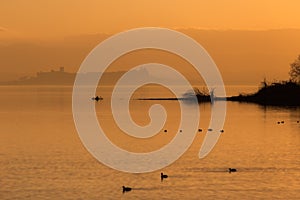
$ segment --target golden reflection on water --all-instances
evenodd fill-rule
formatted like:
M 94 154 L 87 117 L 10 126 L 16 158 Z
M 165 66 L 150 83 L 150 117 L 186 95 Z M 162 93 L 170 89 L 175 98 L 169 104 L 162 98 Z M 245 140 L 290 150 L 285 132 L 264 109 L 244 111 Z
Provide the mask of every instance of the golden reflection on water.
M 85 149 L 81 143 L 77 134 L 72 117 L 71 104 L 71 87 L 38 87 L 34 86 L 18 87 L 0 87 L 1 92 L 0 107 L 0 122 L 1 126 L 0 141 L 0 199 L 140 199 L 278 199 L 300 199 L 300 193 L 300 124 L 295 122 L 300 119 L 300 110 L 295 108 L 264 107 L 254 104 L 228 103 L 228 109 L 224 132 L 213 151 L 206 158 L 201 160 L 197 157 L 205 132 L 198 133 L 190 149 L 177 161 L 161 171 L 169 175 L 168 179 L 163 182 L 160 181 L 160 171 L 143 174 L 131 174 L 119 172 L 109 168 L 96 161 Z M 168 101 L 162 102 L 170 115 L 165 126 L 167 133 L 161 132 L 148 141 L 134 139 L 122 133 L 112 122 L 108 98 L 103 92 L 104 101 L 96 103 L 97 114 L 99 121 L 110 134 L 108 136 L 113 142 L 121 147 L 132 151 L 141 152 L 154 150 L 166 144 L 176 133 L 178 125 L 178 101 Z M 132 100 L 130 105 L 132 117 L 138 124 L 143 125 L 149 122 L 147 112 L 150 105 L 159 102 L 140 101 Z M 200 104 L 201 116 L 200 127 L 207 131 L 210 115 L 210 104 Z M 130 186 L 134 190 L 123 195 L 121 189 L 122 185 Z M 135 95 L 147 94 L 148 88 L 141 88 Z M 238 168 L 238 172 L 230 174 L 226 171 L 230 167 Z M 170 95 L 165 89 L 160 95 Z M 285 124 L 276 123 L 283 120 Z

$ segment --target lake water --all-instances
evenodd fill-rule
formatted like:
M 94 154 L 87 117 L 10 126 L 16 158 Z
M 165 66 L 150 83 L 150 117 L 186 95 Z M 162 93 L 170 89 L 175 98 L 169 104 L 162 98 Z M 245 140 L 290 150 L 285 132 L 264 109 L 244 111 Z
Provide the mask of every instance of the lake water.
M 12 86 L 8 87 L 0 86 L 0 114 L 0 199 L 300 199 L 300 122 L 300 108 L 290 108 L 265 107 L 254 104 L 228 102 L 226 119 L 224 130 L 217 144 L 211 153 L 203 159 L 198 159 L 198 153 L 204 137 L 205 131 L 197 134 L 193 143 L 187 152 L 178 160 L 166 168 L 151 173 L 133 174 L 116 171 L 102 164 L 92 157 L 83 146 L 76 131 L 72 115 L 72 87 L 64 86 Z M 97 115 L 100 123 L 109 134 L 108 136 L 114 143 L 123 148 L 131 151 L 144 152 L 152 151 L 168 143 L 177 131 L 179 121 L 178 106 L 178 101 L 143 101 L 133 100 L 130 105 L 133 118 L 139 125 L 145 125 L 150 121 L 146 110 L 154 103 L 162 103 L 168 112 L 168 119 L 164 128 L 168 129 L 168 133 L 161 132 L 152 140 L 135 140 L 122 133 L 113 123 L 112 116 L 110 110 L 109 95 L 104 88 L 101 94 L 105 99 L 100 102 L 90 102 L 96 104 Z M 201 118 L 199 124 L 200 129 L 207 130 L 210 116 L 210 104 L 205 103 L 200 105 Z M 168 96 L 171 95 L 163 90 L 147 88 L 137 93 L 135 97 Z M 227 95 L 256 91 L 256 87 L 240 86 L 231 86 L 227 88 Z M 122 185 L 129 186 L 134 189 L 130 192 L 122 194 Z M 160 171 L 168 174 L 169 178 L 161 182 L 160 177 Z M 238 172 L 229 174 L 227 171 L 229 167 L 237 168 Z M 283 124 L 276 123 L 284 120 Z

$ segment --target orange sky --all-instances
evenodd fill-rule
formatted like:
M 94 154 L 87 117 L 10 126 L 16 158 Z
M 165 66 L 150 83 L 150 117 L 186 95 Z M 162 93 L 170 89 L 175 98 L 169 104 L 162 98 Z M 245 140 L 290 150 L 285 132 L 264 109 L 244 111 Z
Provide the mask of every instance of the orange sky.
M 267 29 L 290 28 L 300 28 L 300 15 L 299 13 L 300 1 L 296 0 L 244 0 L 213 0 L 209 1 L 195 0 L 125 0 L 90 0 L 86 1 L 82 0 L 54 0 L 50 1 L 30 0 L 11 0 L 9 1 L 1 1 L 0 6 L 0 35 L 8 37 L 10 36 L 23 37 L 37 37 L 42 38 L 46 37 L 101 33 L 112 33 L 136 27 L 151 26 L 160 26 L 170 28 L 186 27 L 191 28 L 224 29 Z
M 183 32 L 195 39 L 206 48 L 217 64 L 224 78 L 227 83 L 256 84 L 265 76 L 271 80 L 288 79 L 289 64 L 300 54 L 300 1 L 296 0 L 213 0 L 209 1 L 199 0 L 110 0 L 54 0 L 50 1 L 32 0 L 12 0 L 8 1 L 0 0 L 0 81 L 16 79 L 21 76 L 33 75 L 38 71 L 47 71 L 63 66 L 67 71 L 76 72 L 85 56 L 101 41 L 111 34 L 133 28 L 150 26 L 172 28 Z M 255 30 L 269 30 L 276 29 L 280 31 L 252 31 Z

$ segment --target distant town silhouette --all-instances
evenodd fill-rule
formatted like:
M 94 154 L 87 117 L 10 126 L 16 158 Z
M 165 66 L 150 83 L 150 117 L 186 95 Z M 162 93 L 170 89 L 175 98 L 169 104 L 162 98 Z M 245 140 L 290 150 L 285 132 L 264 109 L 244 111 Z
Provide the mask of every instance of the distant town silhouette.
M 24 76 L 18 79 L 19 80 L 10 81 L 6 81 L 0 82 L 0 85 L 73 85 L 77 74 L 76 73 L 66 72 L 64 67 L 59 67 L 58 71 L 53 69 L 47 72 L 38 72 L 37 71 L 36 76 Z M 101 83 L 105 85 L 109 85 L 113 84 L 120 79 L 122 75 L 126 73 L 126 71 L 119 71 L 115 72 L 107 72 L 103 73 L 95 72 L 90 72 L 79 75 L 93 77 L 99 77 L 101 74 Z M 132 75 L 133 76 L 138 76 L 144 79 L 148 79 L 149 77 L 148 72 L 144 69 L 140 70 L 135 70 Z M 87 78 L 87 80 L 86 84 L 90 84 L 88 82 L 89 78 Z

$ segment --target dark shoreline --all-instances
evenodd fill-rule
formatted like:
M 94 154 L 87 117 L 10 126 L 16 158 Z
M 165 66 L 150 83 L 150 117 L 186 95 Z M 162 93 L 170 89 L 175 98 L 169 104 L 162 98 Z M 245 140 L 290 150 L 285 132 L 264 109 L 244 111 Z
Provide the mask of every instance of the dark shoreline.
M 264 82 L 264 85 L 256 92 L 252 94 L 247 94 L 235 96 L 227 97 L 214 97 L 213 100 L 216 101 L 228 101 L 246 103 L 255 103 L 260 105 L 269 106 L 300 106 L 300 84 L 290 81 L 282 81 L 284 82 L 279 82 L 268 84 Z M 199 103 L 211 102 L 211 96 L 202 92 L 197 89 L 195 89 L 196 96 Z M 190 100 L 190 97 L 184 97 L 180 98 L 140 98 L 136 100 L 167 100 L 171 101 L 178 100 L 176 101 L 186 100 L 186 101 Z M 191 96 L 190 92 L 187 96 Z
M 282 82 L 278 82 L 270 84 L 268 84 L 264 83 L 263 87 L 262 87 L 255 93 L 251 94 L 241 95 L 229 97 L 226 99 L 229 101 L 243 102 L 252 103 L 256 103 L 261 105 L 280 106 L 300 106 L 300 84 L 290 81 L 284 81 Z
M 173 101 L 187 101 L 191 100 L 191 98 L 187 98 L 181 97 L 183 98 L 139 98 L 134 100 L 158 100 Z M 199 103 L 204 102 L 211 102 L 210 96 L 204 96 L 206 97 L 202 98 L 203 99 L 199 101 L 199 98 L 198 101 Z M 214 101 L 222 101 L 227 100 L 227 97 L 216 97 L 215 96 Z
M 251 98 L 253 97 L 247 96 L 233 96 L 229 97 L 220 97 L 214 98 L 214 101 L 227 101 L 243 103 L 252 103 L 267 106 L 284 106 L 282 107 L 291 106 L 296 106 L 296 107 L 300 106 L 300 101 L 296 102 L 297 101 L 286 102 L 280 103 L 282 102 L 269 102 L 262 100 L 255 100 Z M 151 101 L 188 101 L 191 99 L 187 98 L 139 98 L 134 100 Z M 209 100 L 199 101 L 197 102 L 200 103 L 206 103 L 211 102 L 210 98 Z

